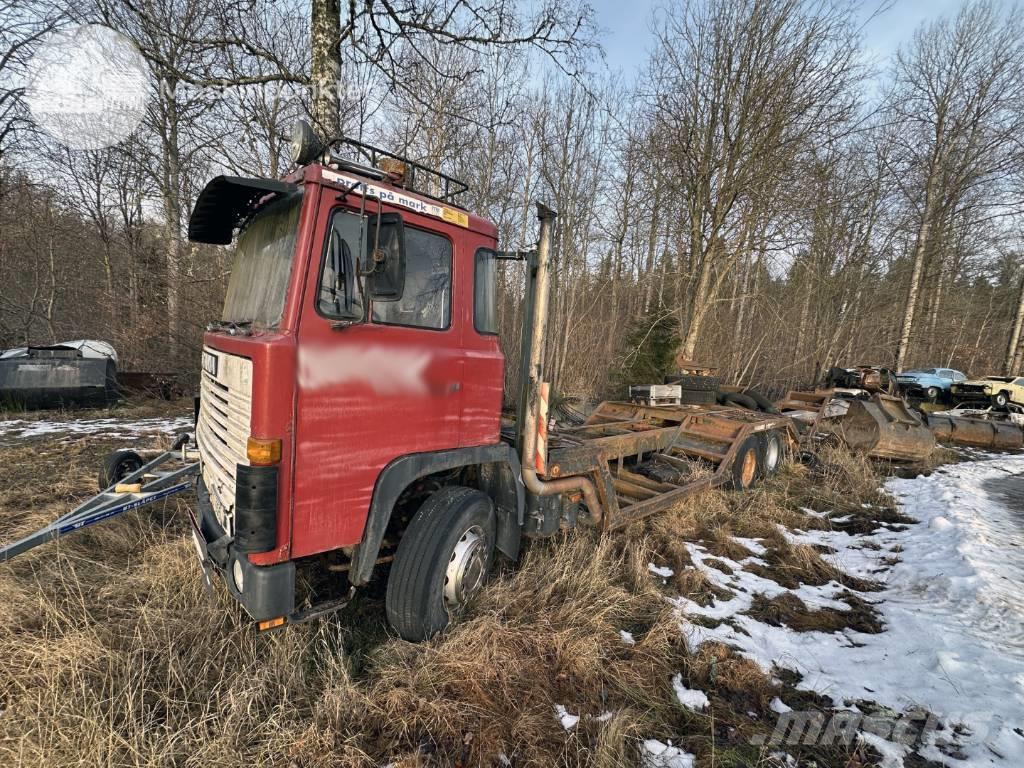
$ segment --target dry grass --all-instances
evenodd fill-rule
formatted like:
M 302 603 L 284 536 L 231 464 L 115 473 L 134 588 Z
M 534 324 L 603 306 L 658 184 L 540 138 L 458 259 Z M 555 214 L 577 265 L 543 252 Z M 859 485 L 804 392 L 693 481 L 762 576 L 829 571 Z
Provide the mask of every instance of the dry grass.
M 710 493 L 634 526 L 622 536 L 600 538 L 588 532 L 530 546 L 517 568 L 506 567 L 463 620 L 433 642 L 413 646 L 391 636 L 383 624 L 380 587 L 371 588 L 335 619 L 256 636 L 220 587 L 206 596 L 177 503 L 110 521 L 0 567 L 0 599 L 8 614 L 0 632 L 0 765 L 53 766 L 372 766 L 391 762 L 399 766 L 495 766 L 505 754 L 514 766 L 636 766 L 639 738 L 671 739 L 697 754 L 702 766 L 773 764 L 749 739 L 775 725 L 769 703 L 774 696 L 794 693 L 724 646 L 707 643 L 690 656 L 666 597 L 681 594 L 703 603 L 724 596 L 692 564 L 685 542 L 698 542 L 716 556 L 738 560 L 750 555 L 732 536 L 757 537 L 777 555 L 772 578 L 824 579 L 836 576 L 813 549 L 789 546 L 776 524 L 806 528 L 829 524 L 798 511 L 818 477 L 794 467 L 756 494 Z M 120 443 L 84 439 L 0 448 L 0 540 L 39 526 L 92 491 L 98 456 Z M 873 503 L 886 504 L 858 466 L 842 465 L 829 499 L 841 498 L 855 486 Z M 677 704 L 670 681 L 678 673 L 686 685 L 709 693 L 711 712 L 693 713 Z M 812 754 L 820 766 L 846 765 L 851 755 L 840 746 Z M 648 562 L 671 566 L 676 575 L 664 586 L 648 572 Z M 582 719 L 567 733 L 554 714 L 558 703 Z M 790 607 L 785 622 L 826 618 Z M 632 632 L 636 644 L 623 643 L 619 630 Z

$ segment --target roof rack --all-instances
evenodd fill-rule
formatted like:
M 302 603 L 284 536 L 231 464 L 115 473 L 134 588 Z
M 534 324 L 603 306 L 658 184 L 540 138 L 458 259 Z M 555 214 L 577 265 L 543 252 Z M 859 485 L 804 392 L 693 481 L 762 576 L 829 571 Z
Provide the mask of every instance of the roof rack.
M 403 184 L 405 188 L 429 198 L 442 202 L 454 202 L 456 197 L 468 191 L 469 187 L 465 182 L 411 160 L 401 155 L 387 151 L 351 138 L 343 137 L 331 140 L 329 152 L 331 162 L 353 171 L 372 178 L 385 179 L 389 176 L 377 166 L 382 157 L 395 160 L 404 164 L 406 168 L 405 177 Z M 335 151 L 347 146 L 355 159 L 348 158 Z

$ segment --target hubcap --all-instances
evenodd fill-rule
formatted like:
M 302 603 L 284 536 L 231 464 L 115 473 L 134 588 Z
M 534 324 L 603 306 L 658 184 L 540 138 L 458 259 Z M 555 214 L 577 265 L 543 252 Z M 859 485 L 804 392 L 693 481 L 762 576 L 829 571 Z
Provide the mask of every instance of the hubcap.
M 487 536 L 481 527 L 474 525 L 464 532 L 454 548 L 446 570 L 444 586 L 444 600 L 449 611 L 456 610 L 465 604 L 481 587 L 485 578 L 488 549 Z
M 765 460 L 767 472 L 773 472 L 776 468 L 779 461 L 780 452 L 779 441 L 773 435 L 768 438 L 765 454 Z

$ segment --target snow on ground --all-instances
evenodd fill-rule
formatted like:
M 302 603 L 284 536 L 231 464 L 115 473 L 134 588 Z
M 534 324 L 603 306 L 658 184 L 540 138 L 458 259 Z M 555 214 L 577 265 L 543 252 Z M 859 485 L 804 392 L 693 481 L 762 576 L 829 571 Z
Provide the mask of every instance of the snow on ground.
M 642 744 L 642 768 L 694 768 L 695 755 L 686 752 L 681 749 L 654 739 L 647 739 Z
M 681 674 L 678 674 L 673 677 L 672 683 L 677 697 L 681 705 L 693 711 L 703 711 L 709 704 L 708 698 L 704 692 L 699 690 L 686 688 L 683 683 Z
M 709 555 L 697 545 L 690 545 L 694 563 L 717 585 L 733 592 L 733 597 L 704 608 L 681 597 L 675 601 L 684 614 L 728 620 L 711 629 L 683 623 L 692 645 L 713 639 L 732 645 L 770 671 L 775 666 L 797 670 L 803 677 L 799 687 L 826 694 L 841 708 L 856 710 L 857 702 L 874 702 L 895 711 L 912 713 L 922 706 L 939 717 L 946 727 L 931 732 L 919 753 L 926 758 L 955 766 L 1024 766 L 1024 461 L 1024 456 L 998 456 L 944 467 L 928 477 L 889 480 L 886 485 L 904 512 L 920 522 L 901 531 L 881 530 L 873 535 L 851 536 L 841 531 L 815 531 L 787 536 L 802 543 L 824 544 L 836 551 L 823 557 L 848 573 L 880 581 L 884 590 L 861 595 L 879 609 L 886 629 L 881 634 L 802 632 L 765 625 L 743 614 L 757 592 L 770 597 L 786 591 L 776 583 L 741 570 L 743 564 L 716 557 L 734 570 L 731 576 L 702 563 Z M 835 583 L 792 590 L 810 607 L 844 607 L 836 595 L 843 587 Z M 901 766 L 906 748 L 867 732 L 859 736 L 882 752 L 887 766 Z M 773 709 L 785 712 L 781 700 Z
M 176 417 L 146 418 L 131 420 L 112 418 L 57 420 L 25 420 L 17 419 L 0 421 L 0 444 L 13 444 L 20 440 L 40 437 L 61 438 L 84 436 L 93 436 L 107 438 L 136 438 L 144 435 L 156 433 L 172 435 L 190 431 L 193 427 L 193 417 L 189 416 Z

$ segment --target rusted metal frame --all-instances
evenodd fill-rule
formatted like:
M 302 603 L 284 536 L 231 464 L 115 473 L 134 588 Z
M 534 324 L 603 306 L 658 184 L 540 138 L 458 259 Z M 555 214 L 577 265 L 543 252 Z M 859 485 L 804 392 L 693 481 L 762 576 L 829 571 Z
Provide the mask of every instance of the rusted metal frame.
M 721 452 L 710 450 L 710 446 L 707 447 L 699 445 L 689 440 L 683 441 L 678 439 L 669 451 L 665 451 L 668 456 L 674 451 L 708 461 L 712 461 L 716 464 L 723 460 L 727 451 Z
M 619 474 L 619 478 L 656 492 L 657 493 L 665 493 L 670 492 L 679 487 L 679 484 L 673 484 L 657 481 L 639 474 L 623 469 Z
M 583 424 L 575 426 L 563 427 L 559 429 L 559 434 L 586 432 L 593 430 L 620 428 L 627 429 L 626 425 L 635 424 L 642 424 L 644 420 L 638 419 L 625 419 L 591 424 Z
M 660 495 L 658 492 L 634 483 L 624 479 L 620 476 L 616 476 L 613 482 L 617 494 L 621 494 L 633 499 L 643 501 L 652 499 Z
M 663 450 L 670 445 L 679 432 L 680 426 L 671 426 L 640 432 L 633 432 L 622 435 L 611 435 L 588 440 L 582 446 L 553 449 L 548 468 L 550 476 L 582 475 L 591 472 L 595 466 L 604 461 Z
M 676 490 L 627 506 L 609 519 L 607 529 L 612 530 L 620 529 L 633 522 L 656 513 L 663 511 L 672 504 L 690 496 L 708 489 L 714 486 L 712 477 L 705 477 L 680 486 Z

